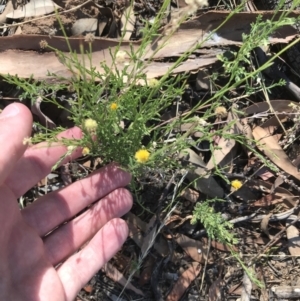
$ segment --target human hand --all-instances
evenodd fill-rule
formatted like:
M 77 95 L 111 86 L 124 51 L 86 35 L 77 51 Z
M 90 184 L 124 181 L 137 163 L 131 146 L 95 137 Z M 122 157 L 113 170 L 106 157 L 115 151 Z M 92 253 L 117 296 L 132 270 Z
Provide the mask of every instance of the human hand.
M 130 175 L 111 164 L 95 172 L 89 176 L 66 187 L 43 196 L 23 210 L 19 209 L 17 198 L 21 196 L 35 184 L 49 173 L 52 167 L 66 151 L 66 147 L 60 146 L 47 148 L 47 144 L 35 146 L 28 148 L 22 144 L 24 138 L 30 136 L 32 123 L 32 117 L 30 111 L 24 106 L 20 104 L 12 104 L 5 108 L 0 117 L 0 223 L 1 227 L 0 236 L 0 300 L 11 301 L 50 301 L 73 300 L 78 292 L 99 269 L 120 249 L 128 234 L 128 229 L 126 223 L 118 218 L 131 209 L 132 199 L 130 193 L 122 187 L 130 183 Z M 73 128 L 61 134 L 66 138 L 80 138 L 82 133 L 79 128 Z M 70 219 L 97 200 L 101 200 L 73 220 Z M 75 150 L 71 157 L 75 158 L 81 155 L 81 150 Z M 87 245 L 78 252 L 76 251 L 88 241 Z

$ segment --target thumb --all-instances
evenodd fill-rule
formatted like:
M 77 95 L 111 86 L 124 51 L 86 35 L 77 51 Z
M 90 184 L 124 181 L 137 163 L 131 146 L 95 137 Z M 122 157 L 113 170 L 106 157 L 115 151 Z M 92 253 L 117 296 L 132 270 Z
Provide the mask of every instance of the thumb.
M 0 186 L 6 178 L 13 168 L 15 164 L 23 154 L 26 148 L 26 145 L 23 145 L 23 139 L 30 136 L 31 132 L 32 124 L 32 117 L 31 113 L 26 106 L 17 103 L 13 103 L 5 108 L 0 115 L 0 145 L 1 149 L 0 154 Z

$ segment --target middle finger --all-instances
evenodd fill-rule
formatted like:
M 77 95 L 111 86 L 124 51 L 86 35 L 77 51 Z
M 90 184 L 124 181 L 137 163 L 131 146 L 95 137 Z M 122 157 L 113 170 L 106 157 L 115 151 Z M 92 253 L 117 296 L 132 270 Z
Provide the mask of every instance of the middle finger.
M 89 176 L 68 186 L 50 193 L 40 198 L 31 205 L 21 211 L 25 221 L 35 229 L 41 237 L 45 235 L 58 226 L 67 221 L 82 210 L 94 202 L 102 198 L 117 188 L 123 187 L 129 184 L 131 177 L 128 173 L 120 169 L 114 164 L 110 164 L 96 171 Z

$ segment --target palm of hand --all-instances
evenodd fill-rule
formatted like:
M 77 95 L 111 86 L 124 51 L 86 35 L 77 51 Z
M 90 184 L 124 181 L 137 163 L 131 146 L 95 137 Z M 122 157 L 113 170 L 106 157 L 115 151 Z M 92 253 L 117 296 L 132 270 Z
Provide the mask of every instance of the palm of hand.
M 15 104 L 5 109 L 0 118 L 0 142 L 3 146 L 0 156 L 0 220 L 2 228 L 0 235 L 0 300 L 27 301 L 48 301 L 73 300 L 80 289 L 114 254 L 121 247 L 127 236 L 127 226 L 119 217 L 126 213 L 132 205 L 132 200 L 128 191 L 122 188 L 130 182 L 130 176 L 113 165 L 105 167 L 86 178 L 60 190 L 53 192 L 42 197 L 20 212 L 16 198 L 23 194 L 43 177 L 47 175 L 52 167 L 66 150 L 64 146 L 49 148 L 40 146 L 26 150 L 22 143 L 23 138 L 30 135 L 32 121 L 30 113 L 24 106 Z M 79 138 L 81 134 L 79 129 L 75 128 L 61 134 L 65 137 Z M 97 202 L 82 214 L 73 219 L 72 217 L 97 200 L 102 200 Z M 72 158 L 80 156 L 80 149 L 72 153 Z M 88 244 L 78 252 L 75 252 L 89 240 Z M 13 113 L 12 108 L 18 111 Z

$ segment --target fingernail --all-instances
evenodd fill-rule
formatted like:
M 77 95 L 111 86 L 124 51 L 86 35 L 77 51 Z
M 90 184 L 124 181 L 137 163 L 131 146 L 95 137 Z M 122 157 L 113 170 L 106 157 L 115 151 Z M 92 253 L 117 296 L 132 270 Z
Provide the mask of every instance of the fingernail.
M 20 110 L 19 109 L 17 105 L 13 104 L 12 104 L 8 106 L 2 111 L 2 113 L 0 115 L 0 120 L 1 120 L 15 116 L 19 113 Z

